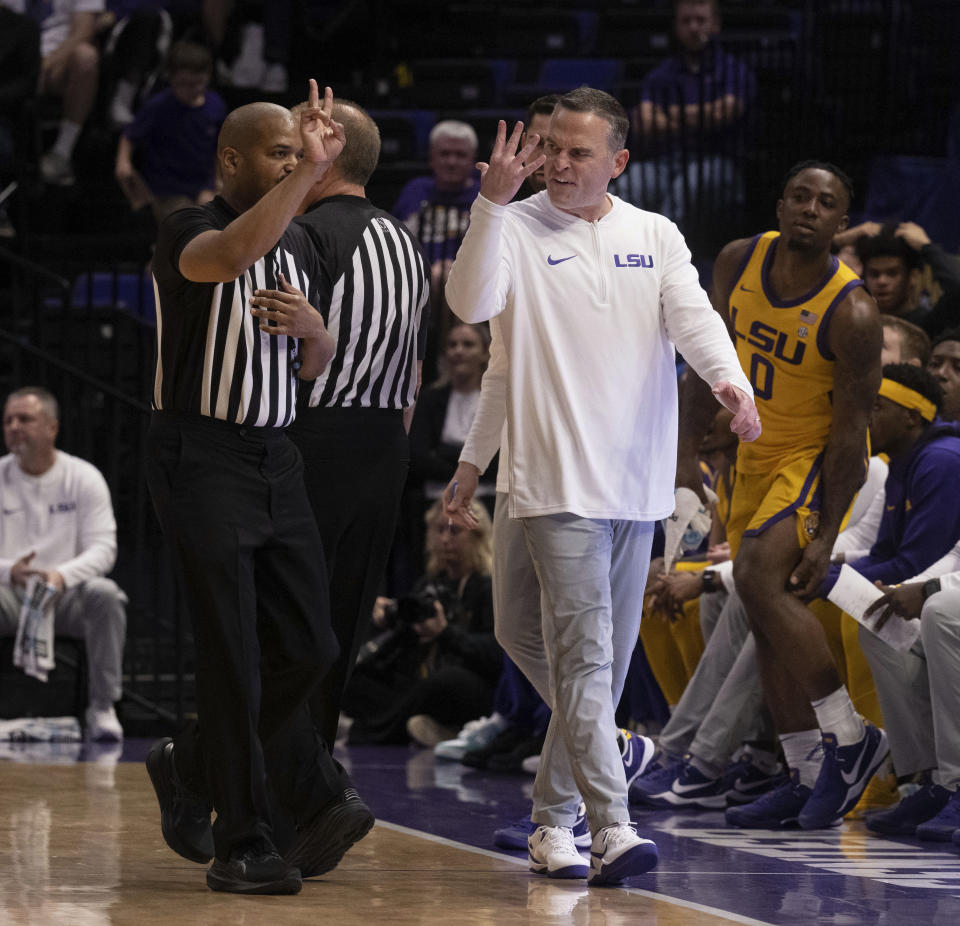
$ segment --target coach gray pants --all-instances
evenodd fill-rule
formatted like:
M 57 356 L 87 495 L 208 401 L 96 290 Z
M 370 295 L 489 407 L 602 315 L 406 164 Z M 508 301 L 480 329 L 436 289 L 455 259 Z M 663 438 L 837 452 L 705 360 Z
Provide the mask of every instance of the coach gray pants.
M 54 600 L 54 636 L 84 639 L 88 666 L 90 705 L 102 709 L 119 700 L 122 694 L 122 662 L 126 628 L 126 595 L 112 580 L 102 577 L 95 577 L 66 590 Z M 22 597 L 22 593 L 10 586 L 0 586 L 0 635 L 14 635 L 17 629 Z
M 653 536 L 653 522 L 591 519 L 566 513 L 521 519 L 541 588 L 542 631 L 548 671 L 549 702 L 553 709 L 534 789 L 533 821 L 541 824 L 572 826 L 576 818 L 579 795 L 583 796 L 592 833 L 611 824 L 629 822 L 626 779 L 616 735 L 615 707 L 620 698 L 639 631 L 643 596 Z
M 756 661 L 756 647 L 739 595 L 719 592 L 700 596 L 701 626 L 706 643 L 704 653 L 660 737 L 659 747 L 673 757 L 689 752 L 706 762 L 723 768 L 745 739 L 774 740 L 774 731 L 764 704 L 763 692 Z
M 908 775 L 927 769 L 935 769 L 934 780 L 951 791 L 960 787 L 960 589 L 948 589 L 931 596 L 922 607 L 921 636 L 909 652 L 897 652 L 865 628 L 860 627 L 859 640 L 870 665 L 876 687 L 897 775 Z
M 508 493 L 497 493 L 493 524 L 493 564 L 492 587 L 496 638 L 505 651 L 549 706 L 553 704 L 541 625 L 541 591 L 534 564 L 527 546 L 521 522 L 508 516 L 509 497 Z

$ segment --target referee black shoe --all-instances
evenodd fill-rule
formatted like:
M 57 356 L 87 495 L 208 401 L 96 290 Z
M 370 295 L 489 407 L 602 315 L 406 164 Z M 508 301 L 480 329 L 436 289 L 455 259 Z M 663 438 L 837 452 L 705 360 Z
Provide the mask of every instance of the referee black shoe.
M 214 843 L 211 822 L 212 806 L 183 786 L 175 768 L 173 754 L 174 745 L 171 738 L 167 737 L 154 742 L 146 759 L 146 766 L 161 809 L 161 831 L 166 844 L 179 855 L 191 861 L 202 864 L 209 862 L 214 854 Z
M 347 788 L 342 795 L 322 808 L 299 832 L 296 840 L 286 856 L 288 862 L 299 867 L 303 878 L 317 877 L 335 868 L 349 849 L 369 832 L 375 821 L 373 813 L 353 788 Z
M 228 862 L 215 859 L 206 876 L 207 885 L 211 890 L 243 894 L 279 894 L 284 895 L 300 893 L 302 881 L 299 869 L 289 863 L 269 844 L 254 844 L 232 854 Z

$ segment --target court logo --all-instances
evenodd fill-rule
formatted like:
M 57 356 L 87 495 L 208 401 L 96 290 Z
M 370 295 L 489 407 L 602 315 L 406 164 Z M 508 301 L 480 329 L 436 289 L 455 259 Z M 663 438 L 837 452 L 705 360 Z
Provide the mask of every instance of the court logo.
M 638 267 L 648 269 L 653 268 L 654 264 L 652 254 L 629 254 L 623 255 L 615 254 L 615 266 L 619 268 L 630 267 Z

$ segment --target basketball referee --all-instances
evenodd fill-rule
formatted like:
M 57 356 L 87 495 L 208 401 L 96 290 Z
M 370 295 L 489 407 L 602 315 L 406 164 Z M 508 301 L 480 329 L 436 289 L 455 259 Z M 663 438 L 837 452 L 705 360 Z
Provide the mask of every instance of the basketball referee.
M 377 165 L 380 148 L 379 130 L 369 115 L 356 103 L 335 99 L 332 117 L 344 126 L 345 148 L 330 168 L 314 185 L 304 201 L 305 214 L 296 221 L 306 230 L 319 255 L 325 289 L 318 306 L 336 343 L 336 354 L 309 394 L 309 408 L 301 408 L 290 435 L 303 453 L 307 490 L 320 530 L 329 575 L 332 624 L 340 646 L 340 657 L 310 698 L 314 721 L 324 740 L 332 746 L 335 739 L 341 700 L 360 645 L 360 629 L 369 619 L 384 574 L 409 463 L 407 428 L 419 385 L 428 319 L 429 269 L 419 245 L 405 225 L 367 200 L 365 186 Z
M 223 194 L 207 205 L 177 211 L 161 225 L 153 264 L 157 302 L 158 352 L 149 445 L 148 482 L 165 537 L 180 568 L 196 646 L 197 726 L 155 745 L 146 762 L 160 802 L 163 835 L 173 850 L 202 863 L 216 853 L 206 881 L 211 889 L 243 893 L 296 893 L 301 887 L 300 871 L 280 856 L 272 840 L 263 747 L 303 703 L 311 687 L 336 656 L 337 645 L 328 623 L 326 575 L 316 556 L 320 541 L 303 488 L 301 457 L 283 431 L 295 416 L 296 374 L 313 379 L 327 366 L 334 344 L 305 294 L 314 300 L 320 274 L 315 251 L 300 228 L 289 225 L 305 195 L 343 148 L 343 128 L 331 118 L 332 92 L 327 88 L 321 109 L 316 82 L 310 80 L 310 100 L 297 126 L 287 109 L 262 102 L 241 107 L 227 116 L 217 146 Z M 217 812 L 210 839 L 209 802 Z

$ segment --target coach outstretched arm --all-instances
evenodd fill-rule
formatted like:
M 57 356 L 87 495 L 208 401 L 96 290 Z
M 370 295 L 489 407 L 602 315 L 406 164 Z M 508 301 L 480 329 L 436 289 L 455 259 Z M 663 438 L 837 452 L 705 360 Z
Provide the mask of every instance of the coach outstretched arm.
M 721 384 L 707 382 L 693 370 L 686 373 L 680 385 L 680 410 L 676 485 L 693 489 L 703 500 L 702 478 L 697 460 L 699 448 L 716 414 L 718 397 L 710 387 Z M 752 239 L 741 239 L 729 243 L 719 254 L 714 266 L 713 283 L 710 299 L 718 322 L 726 328 L 728 342 L 736 357 L 730 330 L 728 307 L 730 294 L 735 281 L 736 272 Z M 740 378 L 729 380 L 742 389 L 750 387 L 737 362 Z M 683 335 L 671 331 L 671 335 L 676 339 Z M 683 353 L 685 348 L 675 340 Z M 752 396 L 752 388 L 747 395 Z

